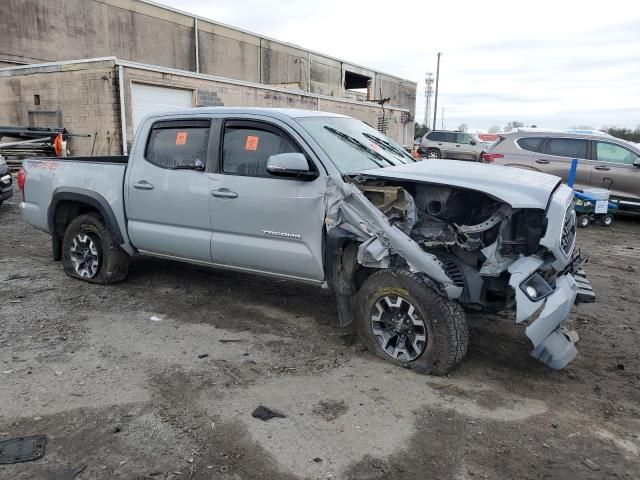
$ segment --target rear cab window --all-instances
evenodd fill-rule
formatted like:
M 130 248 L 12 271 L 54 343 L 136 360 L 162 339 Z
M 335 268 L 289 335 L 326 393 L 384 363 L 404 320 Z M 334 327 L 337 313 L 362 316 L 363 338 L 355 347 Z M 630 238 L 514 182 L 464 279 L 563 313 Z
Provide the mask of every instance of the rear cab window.
M 150 163 L 161 168 L 170 169 L 195 167 L 193 168 L 204 169 L 206 165 L 211 122 L 210 120 L 177 120 L 175 121 L 161 121 L 154 124 L 150 131 L 145 153 L 145 159 Z

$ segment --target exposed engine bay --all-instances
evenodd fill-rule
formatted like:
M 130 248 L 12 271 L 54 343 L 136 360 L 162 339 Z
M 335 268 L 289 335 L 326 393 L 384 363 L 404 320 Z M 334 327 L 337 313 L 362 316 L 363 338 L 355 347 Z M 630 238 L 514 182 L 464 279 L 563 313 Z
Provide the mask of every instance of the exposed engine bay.
M 390 223 L 404 232 L 426 252 L 435 256 L 442 264 L 444 270 L 456 285 L 463 288 L 460 299 L 461 303 L 490 307 L 502 308 L 509 295 L 507 268 L 518 256 L 540 253 L 540 239 L 544 233 L 545 225 L 544 211 L 537 209 L 514 209 L 507 204 L 478 191 L 440 185 L 410 182 L 394 182 L 355 176 L 351 181 L 375 207 L 385 214 Z

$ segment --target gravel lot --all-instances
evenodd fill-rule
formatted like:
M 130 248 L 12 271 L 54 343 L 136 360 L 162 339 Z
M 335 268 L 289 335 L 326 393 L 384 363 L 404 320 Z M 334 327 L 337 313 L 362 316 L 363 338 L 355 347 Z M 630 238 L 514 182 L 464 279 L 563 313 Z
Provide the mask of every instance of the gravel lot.
M 448 377 L 425 376 L 384 363 L 365 351 L 349 329 L 337 328 L 334 301 L 327 292 L 281 281 L 142 258 L 134 262 L 127 282 L 112 286 L 97 286 L 70 279 L 50 257 L 50 238 L 20 221 L 17 195 L 0 210 L 0 440 L 43 433 L 49 438 L 44 458 L 28 463 L 0 466 L 0 479 L 301 479 L 477 479 L 570 479 L 640 479 L 640 312 L 638 219 L 621 217 L 611 229 L 594 227 L 580 231 L 579 242 L 591 261 L 585 268 L 597 292 L 598 303 L 575 307 L 570 326 L 580 334 L 578 358 L 565 371 L 552 371 L 527 356 L 530 348 L 523 330 L 509 318 L 473 315 L 471 345 L 466 361 Z M 265 405 L 288 416 L 264 422 L 250 416 L 256 406 Z

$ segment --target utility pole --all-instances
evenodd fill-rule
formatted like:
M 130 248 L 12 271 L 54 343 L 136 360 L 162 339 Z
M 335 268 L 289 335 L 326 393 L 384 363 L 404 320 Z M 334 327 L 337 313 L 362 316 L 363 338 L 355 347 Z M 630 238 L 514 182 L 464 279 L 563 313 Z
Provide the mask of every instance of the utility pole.
M 431 98 L 433 94 L 433 84 L 434 80 L 433 77 L 433 73 L 427 71 L 425 78 L 425 108 L 424 119 L 423 123 L 428 129 L 430 124 L 429 124 L 431 117 Z
M 436 124 L 437 110 L 438 94 L 439 78 L 440 62 L 440 58 L 442 54 L 441 52 L 438 52 L 437 57 L 437 67 L 435 85 L 435 98 L 434 102 L 433 125 L 433 129 L 437 128 Z

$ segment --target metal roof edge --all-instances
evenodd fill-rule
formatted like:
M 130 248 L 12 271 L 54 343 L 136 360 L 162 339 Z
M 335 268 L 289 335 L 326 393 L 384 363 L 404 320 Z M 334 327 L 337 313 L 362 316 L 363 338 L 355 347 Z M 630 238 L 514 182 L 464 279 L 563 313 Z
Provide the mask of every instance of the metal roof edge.
M 280 40 L 223 23 L 182 10 L 158 3 L 151 0 L 135 0 L 137 1 L 180 14 L 209 23 L 234 30 L 273 42 L 277 43 L 308 52 L 312 54 L 322 56 L 339 62 L 344 63 L 368 70 L 402 81 L 418 84 L 418 82 L 413 80 L 407 79 L 372 68 L 357 64 L 348 60 L 342 59 L 323 53 L 306 48 L 302 46 Z

